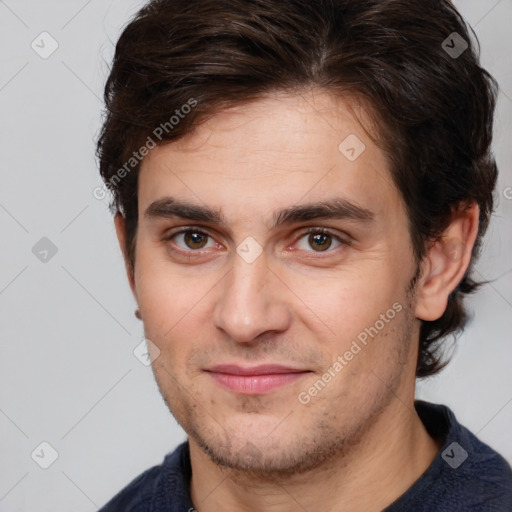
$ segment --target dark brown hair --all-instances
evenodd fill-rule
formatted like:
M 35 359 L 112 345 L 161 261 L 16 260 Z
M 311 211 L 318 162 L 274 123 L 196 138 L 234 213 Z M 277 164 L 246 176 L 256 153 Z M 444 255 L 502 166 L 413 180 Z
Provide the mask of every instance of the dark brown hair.
M 468 318 L 461 299 L 481 285 L 469 277 L 493 208 L 493 194 L 498 172 L 490 149 L 497 83 L 479 64 L 477 37 L 448 0 L 153 0 L 143 7 L 124 30 L 117 43 L 113 65 L 105 87 L 106 116 L 97 147 L 101 176 L 113 195 L 111 210 L 125 217 L 127 239 L 125 253 L 133 271 L 138 217 L 137 178 L 144 147 L 173 141 L 190 133 L 198 123 L 221 109 L 261 98 L 265 93 L 319 88 L 337 94 L 348 93 L 365 101 L 375 125 L 378 142 L 388 155 L 393 179 L 407 206 L 410 235 L 417 263 L 422 260 L 430 243 L 447 228 L 454 208 L 475 201 L 480 207 L 479 230 L 468 271 L 451 295 L 444 315 L 436 321 L 422 321 L 417 371 L 418 378 L 434 374 L 445 365 L 439 351 L 442 337 L 462 330 Z

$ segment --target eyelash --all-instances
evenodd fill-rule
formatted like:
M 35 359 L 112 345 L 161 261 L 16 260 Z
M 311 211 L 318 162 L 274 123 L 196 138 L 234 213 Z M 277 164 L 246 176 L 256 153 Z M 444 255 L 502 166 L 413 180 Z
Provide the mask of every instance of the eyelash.
M 341 244 L 340 247 L 333 249 L 328 249 L 324 251 L 306 251 L 315 254 L 321 254 L 325 253 L 329 254 L 344 246 L 350 246 L 351 244 L 348 240 L 344 239 L 327 229 L 323 228 L 311 227 L 299 235 L 295 243 L 307 235 L 312 234 L 321 234 L 328 235 L 332 237 Z M 202 230 L 189 227 L 187 227 L 171 233 L 165 236 L 162 240 L 165 242 L 170 241 L 178 235 L 186 233 L 192 233 L 204 235 L 210 238 L 214 238 L 210 234 Z M 199 257 L 208 250 L 192 250 L 174 249 L 171 251 L 192 257 Z M 313 256 L 317 258 L 322 256 Z

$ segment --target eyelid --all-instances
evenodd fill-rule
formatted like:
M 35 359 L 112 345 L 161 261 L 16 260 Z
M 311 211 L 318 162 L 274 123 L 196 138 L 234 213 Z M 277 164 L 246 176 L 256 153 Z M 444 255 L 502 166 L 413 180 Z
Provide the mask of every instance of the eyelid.
M 348 233 L 344 238 L 329 228 L 314 226 L 310 226 L 300 231 L 294 238 L 293 246 L 302 238 L 307 234 L 314 233 L 326 234 L 333 237 L 335 239 L 341 244 L 340 247 L 331 250 L 329 249 L 325 251 L 303 251 L 305 252 L 314 254 L 333 253 L 342 246 L 350 246 L 351 244 Z M 181 226 L 175 230 L 167 231 L 166 234 L 161 238 L 164 242 L 172 240 L 174 237 L 184 233 L 191 232 L 197 233 L 208 236 L 209 238 L 214 239 L 208 229 L 201 226 Z M 174 250 L 183 254 L 201 254 L 208 251 L 208 249 L 186 250 L 178 248 Z
M 201 227 L 187 226 L 182 226 L 174 230 L 168 231 L 163 235 L 161 240 L 164 242 L 171 241 L 175 237 L 181 234 L 189 232 L 197 233 L 199 234 L 208 236 L 212 241 L 214 238 L 207 230 Z M 178 252 L 182 254 L 186 254 L 190 255 L 197 254 L 201 254 L 209 250 L 208 249 L 190 250 L 186 250 L 179 248 L 177 249 L 173 249 L 174 252 Z
M 311 226 L 307 228 L 298 235 L 294 244 L 304 236 L 311 233 L 316 233 L 325 234 L 330 236 L 337 240 L 342 246 L 350 246 L 351 242 L 348 235 L 341 236 L 334 231 L 328 228 Z M 322 254 L 322 252 L 327 253 L 333 253 L 336 249 L 332 250 L 322 251 L 306 251 L 309 252 Z

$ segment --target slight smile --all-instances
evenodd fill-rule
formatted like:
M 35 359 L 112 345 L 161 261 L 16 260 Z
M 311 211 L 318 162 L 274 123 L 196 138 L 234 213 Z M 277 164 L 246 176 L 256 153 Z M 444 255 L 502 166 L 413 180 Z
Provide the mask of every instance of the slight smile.
M 243 367 L 236 365 L 219 365 L 206 370 L 219 385 L 234 392 L 249 395 L 261 395 L 295 381 L 307 375 L 313 373 L 311 371 L 278 365 L 264 365 L 249 367 Z

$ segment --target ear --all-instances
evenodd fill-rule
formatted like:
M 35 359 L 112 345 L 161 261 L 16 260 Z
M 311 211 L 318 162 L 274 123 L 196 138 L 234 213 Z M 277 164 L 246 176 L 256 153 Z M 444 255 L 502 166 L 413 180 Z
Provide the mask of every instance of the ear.
M 450 224 L 439 238 L 431 246 L 422 262 L 421 276 L 416 289 L 416 297 L 415 316 L 420 319 L 428 321 L 438 320 L 444 313 L 447 306 L 450 293 L 455 289 L 462 279 L 470 263 L 472 251 L 478 233 L 479 215 L 479 207 L 475 202 L 461 206 L 453 212 Z
M 126 252 L 126 248 L 125 244 L 126 238 L 126 234 L 125 219 L 121 213 L 117 213 L 114 218 L 114 222 L 118 241 L 121 251 L 122 252 L 129 284 L 135 299 L 138 302 L 137 294 L 135 285 L 134 270 L 130 264 Z

